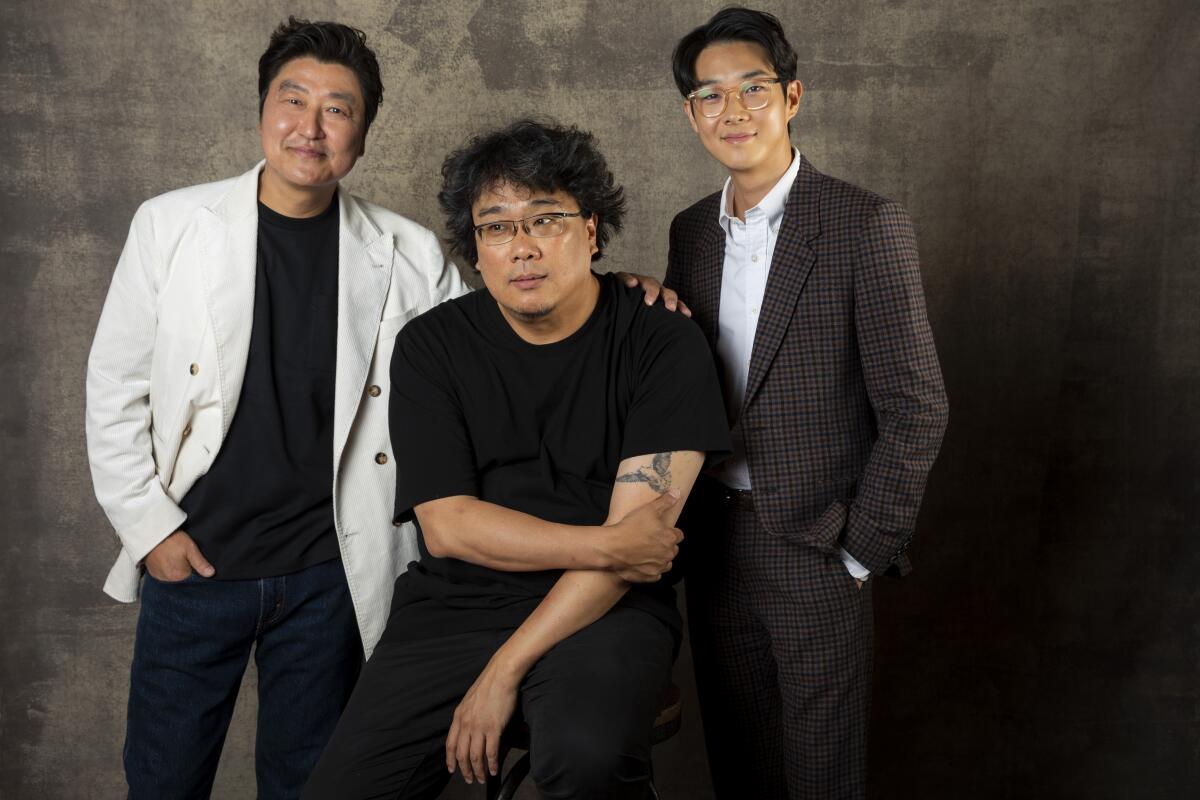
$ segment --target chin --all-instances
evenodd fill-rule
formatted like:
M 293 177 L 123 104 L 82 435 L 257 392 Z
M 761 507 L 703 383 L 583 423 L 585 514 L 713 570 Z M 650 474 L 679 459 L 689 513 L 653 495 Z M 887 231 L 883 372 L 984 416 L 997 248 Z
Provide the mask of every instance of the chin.
M 517 318 L 527 322 L 532 322 L 544 318 L 553 312 L 555 306 L 549 305 L 544 305 L 540 306 L 529 306 L 521 308 L 506 306 L 508 311 Z

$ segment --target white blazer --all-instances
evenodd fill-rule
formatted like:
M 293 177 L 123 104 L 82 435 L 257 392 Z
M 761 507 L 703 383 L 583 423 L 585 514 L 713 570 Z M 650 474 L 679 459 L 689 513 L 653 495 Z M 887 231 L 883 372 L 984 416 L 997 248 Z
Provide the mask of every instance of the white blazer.
M 142 560 L 158 543 L 185 524 L 179 501 L 213 462 L 230 427 L 242 389 L 252 327 L 257 253 L 257 193 L 260 164 L 240 177 L 170 192 L 145 202 L 136 213 L 103 309 L 88 362 L 86 426 L 89 457 L 96 495 L 120 539 L 121 550 L 105 584 L 104 591 L 123 603 L 137 600 Z M 445 259 L 434 233 L 394 213 L 339 191 L 340 216 L 337 339 L 333 449 L 333 500 L 335 527 L 366 654 L 369 658 L 386 625 L 394 580 L 418 554 L 413 524 L 392 526 L 395 473 L 388 428 L 389 366 L 395 334 L 409 319 L 467 290 L 453 264 Z

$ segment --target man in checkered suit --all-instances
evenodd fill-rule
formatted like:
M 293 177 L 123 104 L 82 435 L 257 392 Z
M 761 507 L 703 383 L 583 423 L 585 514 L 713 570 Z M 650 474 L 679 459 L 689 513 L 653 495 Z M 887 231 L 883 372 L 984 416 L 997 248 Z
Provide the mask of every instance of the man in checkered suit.
M 797 58 L 775 17 L 748 9 L 728 7 L 678 42 L 672 62 L 685 113 L 703 145 L 730 173 L 723 188 L 680 213 L 671 224 L 667 284 L 689 303 L 718 360 L 736 454 L 698 484 L 680 525 L 687 536 L 687 596 L 693 655 L 715 788 L 721 798 L 852 798 L 864 796 L 866 745 L 872 662 L 871 576 L 909 571 L 908 548 L 926 481 L 947 423 L 947 401 L 925 308 L 914 231 L 905 210 L 893 202 L 818 172 L 790 143 L 789 123 L 798 110 L 804 86 L 796 79 Z

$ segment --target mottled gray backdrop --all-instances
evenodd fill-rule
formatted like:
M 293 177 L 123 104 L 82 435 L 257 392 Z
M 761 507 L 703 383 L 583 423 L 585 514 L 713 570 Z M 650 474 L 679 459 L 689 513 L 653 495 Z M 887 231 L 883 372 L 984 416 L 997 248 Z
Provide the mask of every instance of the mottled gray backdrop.
M 929 307 L 951 398 L 951 426 L 924 505 L 911 578 L 877 585 L 878 654 L 871 773 L 876 798 L 1190 797 L 1200 783 L 1200 463 L 1200 258 L 1200 12 L 1195 0 L 1099 1 L 835 0 L 771 2 L 800 49 L 805 93 L 794 140 L 818 168 L 904 202 L 918 226 Z M 271 29 L 287 11 L 364 28 L 382 63 L 387 97 L 349 186 L 440 231 L 434 198 L 442 156 L 472 131 L 533 112 L 593 129 L 629 194 L 632 214 L 606 265 L 662 275 L 672 213 L 720 186 L 721 173 L 690 133 L 669 75 L 670 47 L 720 3 L 542 0 L 286 3 L 3 0 L 0 30 L 0 375 L 0 525 L 0 796 L 7 798 L 116 798 L 124 794 L 120 760 L 135 608 L 108 601 L 99 588 L 118 545 L 92 495 L 82 433 L 85 359 L 113 266 L 138 203 L 167 189 L 237 175 L 257 159 L 255 66 Z M 685 730 L 655 758 L 665 798 L 710 798 L 695 702 L 688 697 Z M 253 797 L 253 692 L 245 691 L 222 761 L 216 797 Z M 676 674 L 690 692 L 690 659 L 685 653 Z M 459 784 L 448 796 L 480 797 Z

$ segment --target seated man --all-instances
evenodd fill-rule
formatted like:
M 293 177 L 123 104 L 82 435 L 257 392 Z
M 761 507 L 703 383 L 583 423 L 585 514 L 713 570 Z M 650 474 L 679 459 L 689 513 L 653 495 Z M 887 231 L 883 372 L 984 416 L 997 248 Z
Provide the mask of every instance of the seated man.
M 486 288 L 443 304 L 406 325 L 397 338 L 392 363 L 391 432 L 397 463 L 397 520 L 415 514 L 420 532 L 420 559 L 397 581 L 389 623 L 306 790 L 306 798 L 436 797 L 457 768 L 468 783 L 497 773 L 500 734 L 516 710 L 531 730 L 531 772 L 544 797 L 643 798 L 649 774 L 650 732 L 682 634 L 673 588 L 658 578 L 670 569 L 681 535 L 673 526 L 707 452 L 727 452 L 728 432 L 714 365 L 699 327 L 590 268 L 621 224 L 624 199 L 589 133 L 523 121 L 479 138 L 446 159 L 441 197 L 456 250 L 480 270 Z

